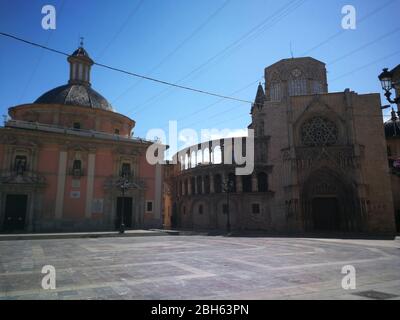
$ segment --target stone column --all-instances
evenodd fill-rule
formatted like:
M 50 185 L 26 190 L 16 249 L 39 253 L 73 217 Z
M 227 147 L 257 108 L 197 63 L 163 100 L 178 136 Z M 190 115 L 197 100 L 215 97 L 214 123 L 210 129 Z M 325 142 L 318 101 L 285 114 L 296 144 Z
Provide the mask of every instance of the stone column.
M 188 181 L 188 194 L 190 197 L 191 193 L 191 179 L 189 176 Z
M 212 154 L 211 156 L 212 150 L 212 144 L 210 141 L 209 146 L 209 164 L 213 163 L 211 162 L 212 158 Z
M 194 177 L 195 187 L 195 193 L 196 195 L 199 194 L 198 188 L 198 184 L 197 181 L 198 177 L 196 176 Z
M 210 180 L 210 192 L 211 194 L 215 192 L 214 189 L 214 178 L 213 174 L 210 174 L 209 178 L 210 176 L 209 182 Z
M 202 187 L 201 194 L 203 194 L 205 193 L 205 180 L 204 176 L 201 176 L 202 180 L 201 189 Z

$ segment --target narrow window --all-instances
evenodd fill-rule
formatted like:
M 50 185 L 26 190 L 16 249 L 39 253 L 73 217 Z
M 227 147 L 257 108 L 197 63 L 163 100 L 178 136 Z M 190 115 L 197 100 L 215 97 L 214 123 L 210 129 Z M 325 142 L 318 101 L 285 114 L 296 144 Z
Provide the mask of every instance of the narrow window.
M 146 212 L 153 212 L 153 202 L 151 201 L 147 201 L 146 208 Z
M 21 174 L 21 175 L 26 171 L 27 167 L 27 157 L 22 155 L 18 155 L 15 157 L 14 166 L 14 171 L 18 173 L 16 174 Z
M 81 176 L 82 174 L 82 165 L 81 160 L 74 160 L 73 162 L 73 166 L 72 171 L 74 172 L 72 172 L 74 176 Z
M 257 202 L 257 204 L 253 203 L 252 206 L 252 213 L 255 214 L 259 214 L 260 212 L 260 206 Z
M 121 173 L 121 177 L 127 177 L 131 176 L 131 167 L 130 163 L 124 163 L 122 164 Z

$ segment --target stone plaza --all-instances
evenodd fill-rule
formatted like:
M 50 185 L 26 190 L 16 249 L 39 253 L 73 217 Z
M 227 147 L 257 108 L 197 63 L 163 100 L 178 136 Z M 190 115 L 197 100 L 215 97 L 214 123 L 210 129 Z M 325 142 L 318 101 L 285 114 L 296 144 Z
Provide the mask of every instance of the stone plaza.
M 0 299 L 68 299 L 122 299 L 167 300 L 208 299 L 212 300 L 251 299 L 257 300 L 286 299 L 400 299 L 400 239 L 384 240 L 254 237 L 232 237 L 191 234 L 193 235 L 68 239 L 0 241 Z M 46 265 L 54 266 L 56 273 L 56 290 L 46 290 L 42 289 L 42 268 Z M 342 281 L 346 274 L 342 274 L 342 267 L 353 265 L 356 271 L 356 290 L 346 290 L 342 288 Z

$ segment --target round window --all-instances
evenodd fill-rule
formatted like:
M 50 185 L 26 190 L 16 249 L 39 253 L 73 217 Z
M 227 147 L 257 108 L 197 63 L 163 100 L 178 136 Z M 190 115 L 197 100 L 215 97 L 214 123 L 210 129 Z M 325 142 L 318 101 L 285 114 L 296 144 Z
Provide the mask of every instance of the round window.
M 338 139 L 338 131 L 336 125 L 331 121 L 327 119 L 320 117 L 314 117 L 304 123 L 301 129 L 301 133 L 302 143 L 307 146 L 327 146 L 332 145 L 336 143 Z

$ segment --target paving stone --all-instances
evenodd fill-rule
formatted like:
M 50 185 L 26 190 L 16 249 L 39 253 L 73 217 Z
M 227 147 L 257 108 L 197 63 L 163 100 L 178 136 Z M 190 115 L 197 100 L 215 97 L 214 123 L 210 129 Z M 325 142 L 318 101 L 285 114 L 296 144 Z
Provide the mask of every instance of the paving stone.
M 0 241 L 0 300 L 33 299 L 39 300 L 66 299 L 205 299 L 369 299 L 368 294 L 358 295 L 341 288 L 341 282 L 344 276 L 341 272 L 343 266 L 352 265 L 356 268 L 357 292 L 378 292 L 376 297 L 384 299 L 400 299 L 400 241 L 284 238 L 230 238 L 219 236 L 211 237 L 197 236 L 112 238 L 18 241 Z M 41 288 L 42 275 L 41 270 L 44 265 L 53 265 L 56 269 L 56 290 L 46 291 Z

